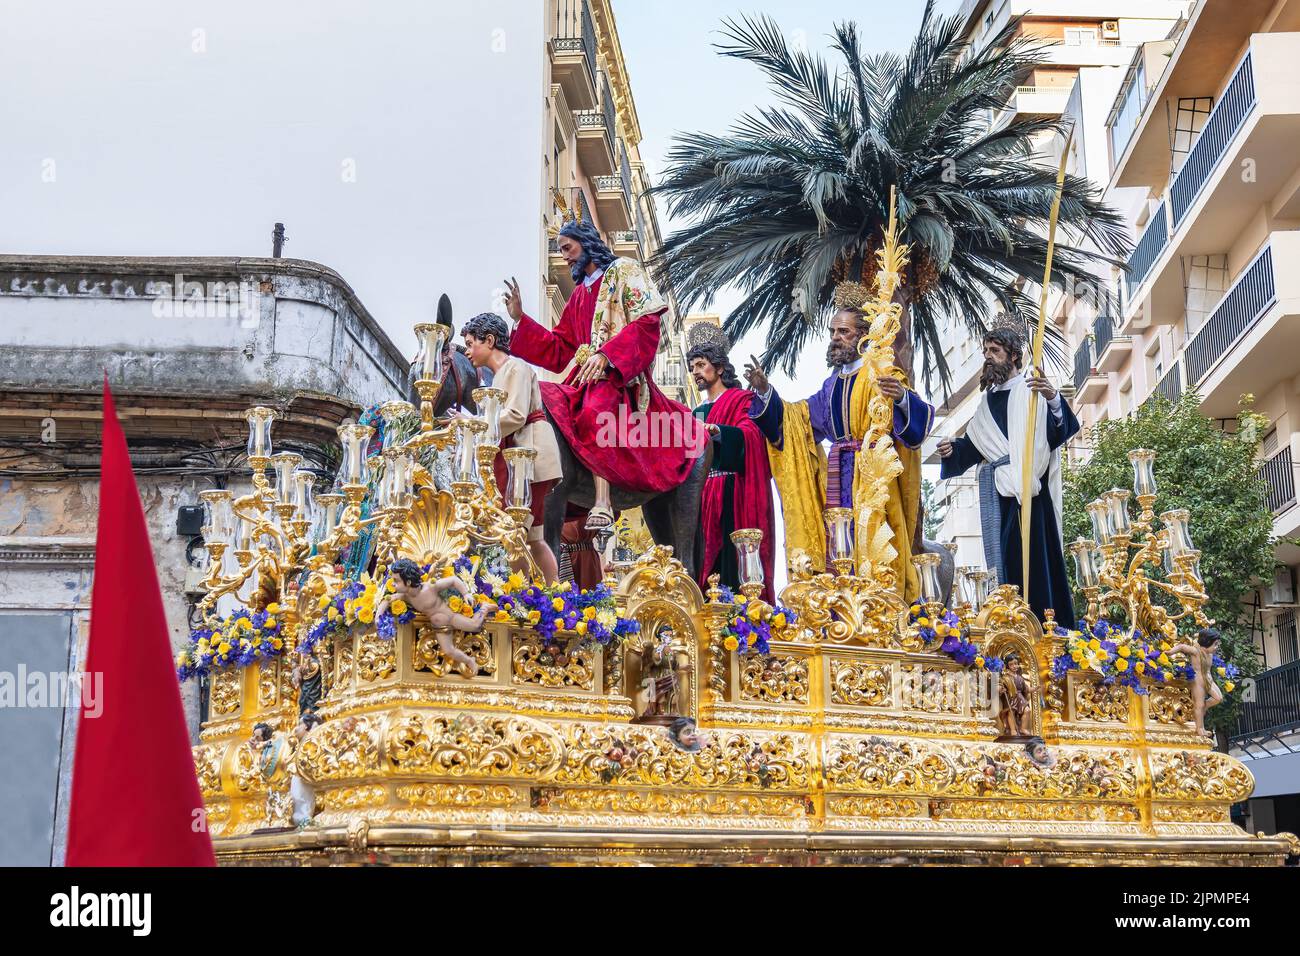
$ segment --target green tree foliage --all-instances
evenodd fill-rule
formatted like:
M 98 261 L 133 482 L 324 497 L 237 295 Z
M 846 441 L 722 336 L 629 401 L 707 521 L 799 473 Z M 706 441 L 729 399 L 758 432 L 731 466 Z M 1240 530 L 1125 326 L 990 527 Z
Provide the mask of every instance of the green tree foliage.
M 756 327 L 767 329 L 763 361 L 793 373 L 803 347 L 825 332 L 833 289 L 840 280 L 873 282 L 875 248 L 888 217 L 891 187 L 895 188 L 903 241 L 911 246 L 911 265 L 897 300 L 902 306 L 898 364 L 910 370 L 915 346 L 926 383 L 949 381 L 943 346 L 943 317 L 955 317 L 970 335 L 982 335 L 990 306 L 1036 318 L 1037 297 L 1020 291 L 1015 278 L 1043 276 L 1048 216 L 1056 190 L 1054 165 L 1036 159 L 1037 143 L 1048 133 L 1062 134 L 1059 117 L 1006 117 L 1004 107 L 1025 75 L 1044 55 L 1042 41 L 1017 35 L 1018 17 L 976 51 L 965 42 L 961 17 L 936 15 L 932 0 L 926 3 L 915 39 L 906 53 L 868 53 L 871 32 L 848 22 L 835 25 L 830 58 L 791 45 L 776 22 L 763 16 L 724 22 L 719 53 L 751 64 L 765 73 L 777 101 L 744 114 L 727 133 L 697 132 L 676 136 L 662 182 L 653 191 L 686 226 L 669 238 L 653 261 L 658 278 L 675 289 L 683 311 L 711 298 L 721 286 L 736 284 L 746 295 L 724 324 L 734 342 Z M 1123 259 L 1129 248 L 1119 215 L 1101 202 L 1098 189 L 1079 176 L 1065 177 L 1052 282 L 1073 285 L 1089 300 L 1099 295 L 1090 263 Z
M 1273 577 L 1275 560 L 1271 515 L 1266 505 L 1266 486 L 1257 474 L 1256 455 L 1266 422 L 1244 402 L 1234 430 L 1225 430 L 1199 412 L 1199 397 L 1191 391 L 1174 403 L 1157 394 L 1132 417 L 1099 423 L 1089 434 L 1090 457 L 1082 467 L 1066 469 L 1063 504 L 1065 541 L 1092 536 L 1085 505 L 1112 488 L 1132 489 L 1133 475 L 1127 452 L 1139 447 L 1156 450 L 1157 514 L 1174 509 L 1188 509 L 1193 543 L 1202 551 L 1201 566 L 1209 599 L 1205 611 L 1223 633 L 1222 656 L 1236 664 L 1247 677 L 1260 671 L 1252 640 L 1250 612 L 1244 603 L 1256 587 Z M 1208 725 L 1226 728 L 1234 719 L 1239 694 L 1207 714 Z

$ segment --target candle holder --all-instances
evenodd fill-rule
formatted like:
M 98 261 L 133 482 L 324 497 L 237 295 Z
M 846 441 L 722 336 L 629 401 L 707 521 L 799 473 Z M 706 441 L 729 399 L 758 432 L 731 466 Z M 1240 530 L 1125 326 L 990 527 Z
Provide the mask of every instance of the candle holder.
M 250 428 L 247 443 L 247 457 L 254 471 L 265 469 L 269 463 L 272 453 L 271 428 L 272 422 L 278 417 L 273 409 L 261 405 L 246 410 L 244 416 Z
M 420 323 L 413 328 L 420 346 L 414 363 L 416 376 L 414 384 L 420 398 L 421 434 L 427 436 L 432 434 L 434 419 L 433 410 L 439 394 L 444 373 L 443 354 L 449 332 L 447 327 L 431 323 Z
M 853 514 L 852 509 L 843 507 L 826 508 L 824 516 L 827 530 L 828 556 L 837 574 L 850 575 L 854 572 Z
M 499 448 L 501 443 L 500 426 L 500 416 L 502 407 L 508 396 L 504 390 L 496 387 L 480 387 L 472 391 L 471 395 L 479 410 L 480 416 L 487 426 L 485 433 L 480 440 L 480 444 L 493 446 Z
M 382 450 L 386 451 L 394 445 L 395 424 L 398 419 L 415 414 L 417 410 L 410 402 L 399 400 L 393 400 L 381 404 L 378 408 L 378 412 L 384 424 Z
M 1141 510 L 1140 521 L 1149 524 L 1154 516 L 1152 509 L 1157 496 L 1157 485 L 1154 477 L 1153 466 L 1156 454 L 1152 449 L 1134 449 L 1129 453 L 1128 457 L 1133 466 L 1134 474 L 1133 491 Z
M 455 459 L 453 473 L 452 492 L 458 502 L 468 502 L 484 487 L 479 469 L 478 452 L 479 440 L 487 428 L 487 424 L 480 419 L 458 418 L 452 422 L 452 428 L 455 435 Z
M 737 553 L 740 587 L 740 591 L 751 601 L 756 600 L 761 595 L 764 585 L 764 574 L 761 560 L 760 551 L 763 534 L 760 529 L 740 529 L 733 532 L 730 536 Z
M 502 453 L 506 461 L 507 473 L 506 488 L 502 490 L 507 513 L 519 527 L 526 528 L 531 518 L 532 482 L 537 454 L 535 449 L 525 446 L 507 449 Z
M 293 473 L 294 496 L 293 497 L 294 513 L 291 523 L 294 538 L 306 541 L 307 534 L 315 515 L 314 488 L 316 477 L 314 473 L 300 468 Z
M 1113 536 L 1110 524 L 1108 504 L 1099 497 L 1086 506 L 1092 529 L 1093 539 L 1098 548 L 1104 548 L 1110 545 Z
M 1106 504 L 1109 524 L 1113 543 L 1122 548 L 1127 548 L 1132 538 L 1132 530 L 1128 507 L 1130 492 L 1126 489 L 1115 488 L 1103 495 L 1103 500 Z
M 374 432 L 373 427 L 356 424 L 346 424 L 338 427 L 337 431 L 342 445 L 343 454 L 338 475 L 338 482 L 352 502 L 355 494 L 351 489 L 360 488 L 362 498 L 370 479 L 366 450 L 368 443 Z
M 332 536 L 337 526 L 341 507 L 347 498 L 342 494 L 334 491 L 317 496 L 316 500 L 320 514 L 317 537 L 317 543 L 328 541 Z
M 209 556 L 209 568 L 204 584 L 211 586 L 220 580 L 225 552 L 229 549 L 235 531 L 232 507 L 233 493 L 227 490 L 208 490 L 198 494 L 205 508 L 206 522 L 202 529 L 204 544 Z
M 938 571 L 941 561 L 941 556 L 932 552 L 912 556 L 911 561 L 917 570 L 919 581 L 920 591 L 919 600 L 929 608 L 941 607 L 943 603 L 938 575 Z

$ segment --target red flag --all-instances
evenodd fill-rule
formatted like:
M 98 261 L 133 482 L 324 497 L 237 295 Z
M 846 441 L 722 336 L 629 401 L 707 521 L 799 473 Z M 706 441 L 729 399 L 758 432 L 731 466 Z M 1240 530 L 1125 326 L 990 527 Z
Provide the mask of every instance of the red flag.
M 151 546 L 125 440 L 105 374 L 100 497 L 88 649 L 85 670 L 89 680 L 101 680 L 94 712 L 84 700 L 76 741 L 66 859 L 67 866 L 215 866 L 193 760 Z

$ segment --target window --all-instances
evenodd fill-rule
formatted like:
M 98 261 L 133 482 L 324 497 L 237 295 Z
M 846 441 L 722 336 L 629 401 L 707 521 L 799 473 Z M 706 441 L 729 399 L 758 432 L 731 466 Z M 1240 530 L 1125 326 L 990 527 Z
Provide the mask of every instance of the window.
M 1230 284 L 1226 254 L 1184 257 L 1185 281 L 1185 304 L 1187 335 L 1191 337 L 1218 305 Z
M 1140 58 L 1128 78 L 1109 129 L 1112 164 L 1116 162 L 1124 151 L 1145 107 L 1147 92 L 1144 63 Z
M 1095 46 L 1098 39 L 1098 31 L 1096 26 L 1086 27 L 1068 28 L 1064 29 L 1065 46 Z
M 1212 98 L 1179 98 L 1172 146 L 1171 171 L 1176 171 L 1181 168 L 1182 162 L 1197 140 L 1211 111 Z
M 1280 664 L 1284 665 L 1292 662 L 1300 658 L 1300 640 L 1298 636 L 1295 610 L 1289 610 L 1278 616 L 1277 622 L 1279 651 L 1281 659 Z

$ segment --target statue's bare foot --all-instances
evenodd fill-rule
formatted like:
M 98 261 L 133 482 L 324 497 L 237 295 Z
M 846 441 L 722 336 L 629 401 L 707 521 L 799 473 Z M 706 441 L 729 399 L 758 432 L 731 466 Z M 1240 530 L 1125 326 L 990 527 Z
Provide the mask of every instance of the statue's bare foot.
M 456 665 L 456 669 L 461 676 L 467 679 L 477 676 L 478 670 L 477 663 L 470 659 L 464 661 L 457 661 Z
M 596 505 L 589 512 L 584 526 L 584 530 L 593 531 L 602 530 L 611 526 L 614 520 L 612 508 L 602 505 Z

